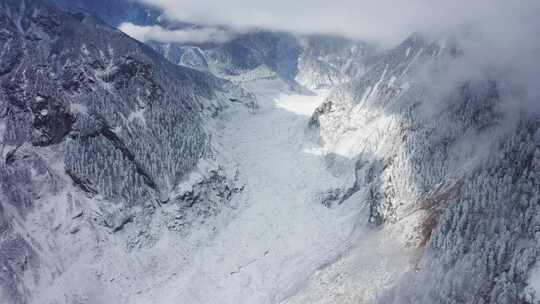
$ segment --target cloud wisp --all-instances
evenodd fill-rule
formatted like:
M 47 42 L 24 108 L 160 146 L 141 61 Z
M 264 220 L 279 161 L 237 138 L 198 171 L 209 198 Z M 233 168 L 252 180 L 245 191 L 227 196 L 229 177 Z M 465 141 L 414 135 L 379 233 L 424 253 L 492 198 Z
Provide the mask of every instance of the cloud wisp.
M 119 27 L 120 30 L 133 38 L 143 42 L 179 43 L 193 43 L 197 44 L 210 42 L 219 43 L 225 42 L 231 39 L 232 33 L 213 27 L 195 28 L 191 28 L 175 30 L 169 30 L 157 25 L 153 26 L 141 26 L 130 23 L 122 23 Z

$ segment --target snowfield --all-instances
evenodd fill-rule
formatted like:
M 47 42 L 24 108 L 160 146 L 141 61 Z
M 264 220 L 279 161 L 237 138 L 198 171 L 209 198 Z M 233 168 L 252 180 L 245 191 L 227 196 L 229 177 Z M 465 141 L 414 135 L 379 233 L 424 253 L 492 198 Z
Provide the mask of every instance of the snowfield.
M 82 197 L 75 207 L 66 197 L 68 192 L 77 192 L 68 180 L 64 181 L 67 188 L 56 196 L 45 196 L 39 200 L 40 211 L 29 214 L 28 229 L 42 243 L 51 245 L 43 250 L 52 266 L 66 270 L 52 274 L 44 271 L 39 275 L 48 282 L 36 288 L 35 304 L 70 303 L 75 300 L 83 303 L 168 304 L 178 303 L 203 304 L 297 304 L 363 303 L 371 300 L 409 268 L 411 251 L 403 249 L 405 230 L 414 227 L 413 218 L 384 228 L 368 227 L 369 209 L 366 189 L 359 191 L 340 205 L 326 207 L 323 201 L 333 190 L 349 188 L 355 178 L 352 165 L 335 168 L 333 161 L 328 161 L 329 152 L 321 147 L 307 128 L 311 114 L 326 98 L 329 91 L 318 91 L 312 95 L 299 95 L 279 80 L 259 79 L 240 83 L 247 89 L 256 94 L 259 108 L 254 109 L 235 102 L 211 125 L 215 152 L 219 151 L 216 162 L 201 160 L 198 166 L 174 191 L 173 196 L 186 192 L 216 169 L 217 164 L 226 164 L 227 176 L 237 175 L 238 184 L 245 186 L 219 214 L 203 219 L 192 217 L 198 223 L 183 232 L 173 231 L 164 226 L 170 214 L 177 214 L 177 204 L 163 204 L 154 215 L 148 216 L 149 226 L 129 222 L 126 229 L 112 234 L 108 229 L 86 225 L 80 214 L 93 214 L 100 210 L 94 200 Z M 39 231 L 48 231 L 51 220 L 58 231 L 52 236 Z M 52 163 L 59 156 L 41 154 Z M 63 168 L 60 164 L 53 169 L 61 177 Z
M 226 114 L 224 128 L 218 141 L 222 144 L 221 151 L 226 151 L 239 165 L 239 172 L 244 183 L 247 200 L 227 226 L 217 231 L 215 237 L 208 243 L 197 246 L 187 267 L 160 287 L 130 298 L 128 303 L 214 303 L 218 304 L 322 303 L 336 303 L 333 298 L 345 304 L 343 294 L 327 288 L 324 275 L 343 271 L 343 267 L 353 267 L 348 274 L 364 279 L 356 283 L 365 286 L 357 291 L 365 296 L 349 295 L 351 299 L 372 298 L 373 293 L 367 289 L 384 286 L 392 277 L 392 272 L 408 264 L 388 265 L 388 258 L 401 262 L 393 256 L 399 251 L 391 250 L 390 238 L 379 235 L 384 233 L 368 229 L 362 220 L 367 219 L 367 207 L 363 204 L 347 202 L 335 208 L 327 208 L 319 201 L 322 192 L 343 186 L 345 177 L 332 175 L 325 165 L 324 155 L 307 152 L 318 148 L 305 131 L 310 113 L 327 97 L 324 90 L 313 96 L 296 95 L 288 90 L 286 85 L 275 80 L 258 80 L 244 85 L 257 94 L 260 108 L 253 112 L 241 106 L 236 107 Z M 357 244 L 360 239 L 364 240 L 360 249 Z M 342 260 L 337 266 L 331 265 L 337 260 Z M 320 298 L 322 292 L 328 299 Z M 344 258 L 353 252 L 352 258 Z

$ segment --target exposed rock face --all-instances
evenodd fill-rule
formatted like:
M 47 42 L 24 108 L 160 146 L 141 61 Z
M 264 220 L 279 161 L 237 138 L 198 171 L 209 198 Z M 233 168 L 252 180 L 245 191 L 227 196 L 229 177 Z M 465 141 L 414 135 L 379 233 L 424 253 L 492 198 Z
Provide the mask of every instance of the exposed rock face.
M 34 117 L 33 125 L 34 131 L 32 142 L 35 145 L 48 145 L 60 143 L 71 130 L 74 120 L 74 118 L 65 103 L 60 102 L 49 96 L 42 96 L 38 95 L 30 105 L 31 110 Z
M 181 232 L 187 231 L 189 227 L 205 222 L 210 218 L 219 214 L 224 205 L 228 204 L 235 195 L 243 191 L 244 186 L 237 185 L 238 181 L 234 179 L 230 180 L 230 178 L 220 167 L 215 170 L 211 170 L 209 175 L 192 184 L 188 189 L 184 189 L 178 193 L 167 202 L 167 204 L 172 204 L 175 212 L 171 214 L 175 218 L 170 223 L 169 228 Z M 193 222 L 195 218 L 197 222 Z

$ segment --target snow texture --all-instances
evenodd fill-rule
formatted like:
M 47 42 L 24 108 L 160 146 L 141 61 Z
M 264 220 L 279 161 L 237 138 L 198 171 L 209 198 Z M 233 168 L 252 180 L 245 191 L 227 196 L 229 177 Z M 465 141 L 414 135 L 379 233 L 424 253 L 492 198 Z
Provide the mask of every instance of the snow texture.
M 299 37 L 286 33 L 253 31 L 218 45 L 151 45 L 155 50 L 132 39 L 92 16 L 61 12 L 44 0 L 0 0 L 0 302 L 19 304 L 126 303 L 304 304 L 383 303 L 539 303 L 538 271 L 540 162 L 540 120 L 511 107 L 517 91 L 493 74 L 473 79 L 448 79 L 448 69 L 462 53 L 459 43 L 446 36 L 434 41 L 415 34 L 395 48 L 373 57 L 368 45 L 333 37 Z M 120 16 L 121 0 L 112 1 L 109 6 L 85 6 L 86 0 L 70 4 L 57 0 L 67 9 L 102 15 L 112 23 L 139 19 L 152 24 L 159 21 L 152 11 L 133 3 L 135 15 Z M 171 24 L 172 29 L 188 25 Z

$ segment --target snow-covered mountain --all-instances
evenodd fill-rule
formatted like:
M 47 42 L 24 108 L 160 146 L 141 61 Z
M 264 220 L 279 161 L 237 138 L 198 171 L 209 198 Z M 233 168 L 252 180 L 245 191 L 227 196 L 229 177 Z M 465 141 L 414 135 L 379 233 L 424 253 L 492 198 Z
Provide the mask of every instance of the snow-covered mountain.
M 149 42 L 148 43 L 172 62 L 201 70 L 208 70 L 215 74 L 225 78 L 236 78 L 241 76 L 244 81 L 247 77 L 251 79 L 277 77 L 287 82 L 294 88 L 304 87 L 310 89 L 328 89 L 335 85 L 343 83 L 363 73 L 375 55 L 375 48 L 365 43 L 333 36 L 317 35 L 294 35 L 289 33 L 259 30 L 235 35 L 231 40 L 222 44 L 191 45 L 170 43 Z
M 317 110 L 310 123 L 317 133 L 332 166 L 341 170 L 350 168 L 355 179 L 352 187 L 338 191 L 334 197 L 334 208 L 356 193 L 363 194 L 356 202 L 369 204 L 370 211 L 369 222 L 390 233 L 405 224 L 401 238 L 395 238 L 404 252 L 409 251 L 410 259 L 407 272 L 377 299 L 379 303 L 532 303 L 533 287 L 528 286 L 528 278 L 537 259 L 538 195 L 538 120 L 512 105 L 512 89 L 507 87 L 502 79 L 461 79 L 453 82 L 447 77 L 448 69 L 463 56 L 458 45 L 450 39 L 431 41 L 416 34 L 385 55 L 361 77 L 336 89 Z M 325 296 L 332 297 L 331 286 Z M 416 219 L 411 228 L 410 218 Z
M 52 0 L 56 5 L 66 11 L 83 13 L 89 15 L 97 16 L 110 25 L 116 27 L 125 22 L 131 22 L 142 25 L 149 25 L 156 24 L 161 13 L 157 10 L 146 6 L 134 0 L 95 0 L 91 1 L 81 0 Z
M 396 47 L 383 52 L 368 44 L 334 36 L 294 34 L 261 30 L 233 34 L 227 42 L 199 44 L 137 42 L 113 27 L 125 22 L 179 29 L 193 25 L 164 20 L 158 11 L 132 1 L 0 0 L 0 299 L 2 303 L 188 303 L 245 304 L 272 303 L 538 303 L 538 256 L 540 141 L 539 120 L 515 104 L 524 94 L 498 73 L 455 74 L 453 70 L 467 54 L 454 35 L 436 38 L 415 34 Z
M 208 71 L 225 78 L 237 78 L 241 75 L 242 79 L 268 78 L 277 77 L 287 82 L 294 88 L 305 87 L 309 89 L 329 89 L 335 85 L 343 83 L 363 73 L 377 53 L 376 48 L 366 43 L 329 35 L 297 35 L 289 33 L 264 30 L 258 30 L 240 33 L 230 30 L 231 40 L 224 43 L 177 43 L 154 41 L 147 41 L 150 46 L 174 63 L 204 71 Z M 126 22 L 141 26 L 159 26 L 167 30 L 198 29 L 197 25 L 169 20 L 161 15 L 160 11 L 154 8 L 148 8 L 137 2 L 127 0 L 101 1 L 89 1 L 55 0 L 60 7 L 67 10 L 98 16 L 111 25 L 116 26 Z
M 126 232 L 124 246 L 131 248 L 144 247 L 155 242 L 152 234 L 153 216 L 163 203 L 174 210 L 159 220 L 159 224 L 176 228 L 190 224 L 183 216 L 194 211 L 200 220 L 220 209 L 219 202 L 228 200 L 241 188 L 234 184 L 234 176 L 215 164 L 216 157 L 211 145 L 210 120 L 233 100 L 240 102 L 251 102 L 251 96 L 232 84 L 208 74 L 171 64 L 151 49 L 92 17 L 61 12 L 45 0 L 24 1 L 6 0 L 0 2 L 1 34 L 1 136 L 2 232 L 0 257 L 3 301 L 10 303 L 27 303 L 31 300 L 56 301 L 63 297 L 62 293 L 49 295 L 56 299 L 48 299 L 41 287 L 57 284 L 81 259 L 102 254 L 110 234 L 119 232 L 127 223 L 134 222 L 142 230 Z M 189 192 L 177 187 L 199 166 L 201 177 Z M 65 301 L 70 303 L 76 300 L 68 296 Z M 212 204 L 206 195 L 215 197 Z M 196 207 L 186 210 L 187 205 Z

